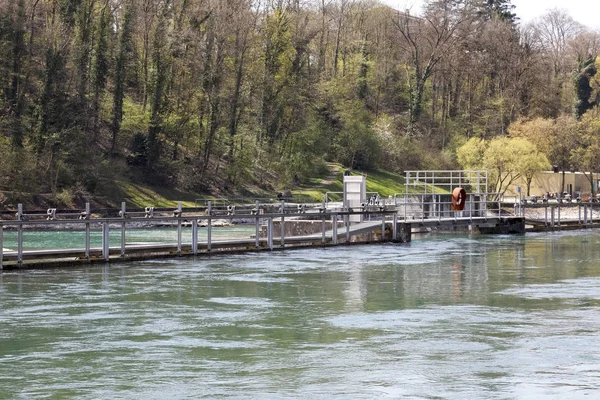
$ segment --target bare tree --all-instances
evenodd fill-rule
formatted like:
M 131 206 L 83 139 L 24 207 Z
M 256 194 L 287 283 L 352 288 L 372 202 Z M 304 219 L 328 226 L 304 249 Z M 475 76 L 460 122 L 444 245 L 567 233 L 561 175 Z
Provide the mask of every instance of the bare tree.
M 553 9 L 538 19 L 534 24 L 534 28 L 541 46 L 551 58 L 555 78 L 571 71 L 575 60 L 571 60 L 564 56 L 567 52 L 569 44 L 576 36 L 582 32 L 583 26 L 572 18 L 565 10 L 557 9 Z
M 409 115 L 408 134 L 415 134 L 416 123 L 420 120 L 423 106 L 423 96 L 426 83 L 431 76 L 439 62 L 448 54 L 456 43 L 461 40 L 462 32 L 459 36 L 458 28 L 469 23 L 472 19 L 468 5 L 457 5 L 453 0 L 440 0 L 429 3 L 426 13 L 423 18 L 417 18 L 407 13 L 398 13 L 394 23 L 401 36 L 398 44 L 409 56 L 410 68 L 407 64 L 407 79 L 409 87 Z

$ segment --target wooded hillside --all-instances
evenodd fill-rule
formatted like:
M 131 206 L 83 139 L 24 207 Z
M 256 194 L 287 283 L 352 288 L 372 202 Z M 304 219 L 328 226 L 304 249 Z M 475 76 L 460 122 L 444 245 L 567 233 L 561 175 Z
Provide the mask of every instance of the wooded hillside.
M 279 183 L 300 182 L 315 173 L 328 161 L 337 161 L 349 168 L 366 169 L 375 167 L 399 172 L 408 169 L 458 168 L 455 151 L 473 137 L 489 139 L 510 134 L 527 138 L 561 168 L 598 169 L 600 138 L 599 118 L 593 115 L 598 96 L 595 58 L 600 45 L 600 34 L 577 23 L 563 11 L 555 10 L 529 25 L 520 24 L 508 0 L 429 0 L 425 12 L 417 17 L 369 0 L 0 0 L 0 189 L 23 196 L 34 193 L 97 193 L 106 182 L 123 177 L 162 186 L 204 193 L 235 192 L 246 182 L 264 182 L 264 171 L 270 171 Z

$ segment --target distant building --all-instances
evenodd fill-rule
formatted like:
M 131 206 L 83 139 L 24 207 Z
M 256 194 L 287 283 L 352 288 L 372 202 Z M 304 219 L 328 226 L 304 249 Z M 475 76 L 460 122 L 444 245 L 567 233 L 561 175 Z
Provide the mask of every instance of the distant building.
M 580 195 L 589 195 L 591 187 L 589 179 L 591 173 L 573 172 L 564 172 L 564 191 L 562 186 L 563 178 L 563 172 L 542 171 L 535 174 L 532 180 L 530 188 L 530 195 L 542 196 L 546 193 L 558 193 L 567 192 L 573 197 Z M 522 178 L 506 191 L 508 196 L 516 195 L 515 185 L 521 186 L 522 196 L 527 195 L 527 186 L 524 178 Z M 593 173 L 593 192 L 597 193 L 600 185 L 600 173 Z

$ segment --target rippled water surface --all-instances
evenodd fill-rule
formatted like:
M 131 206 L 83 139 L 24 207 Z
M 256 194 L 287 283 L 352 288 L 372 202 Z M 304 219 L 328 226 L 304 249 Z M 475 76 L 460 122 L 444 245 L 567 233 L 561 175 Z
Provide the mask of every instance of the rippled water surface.
M 600 399 L 600 233 L 590 231 L 520 236 L 441 236 L 418 239 L 409 244 L 368 245 L 145 262 L 84 268 L 0 273 L 0 398 L 117 398 L 140 399 L 190 398 L 281 398 L 538 399 Z

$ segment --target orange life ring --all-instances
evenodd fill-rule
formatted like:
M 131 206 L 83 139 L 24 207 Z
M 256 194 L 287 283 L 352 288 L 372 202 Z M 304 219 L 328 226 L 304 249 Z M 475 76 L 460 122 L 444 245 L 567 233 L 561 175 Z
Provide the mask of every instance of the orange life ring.
M 462 211 L 464 208 L 466 200 L 466 193 L 464 189 L 459 187 L 453 190 L 452 195 L 452 209 L 456 211 Z

